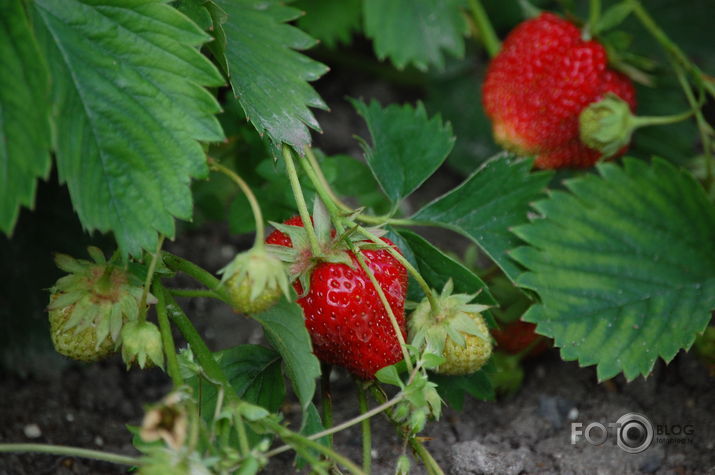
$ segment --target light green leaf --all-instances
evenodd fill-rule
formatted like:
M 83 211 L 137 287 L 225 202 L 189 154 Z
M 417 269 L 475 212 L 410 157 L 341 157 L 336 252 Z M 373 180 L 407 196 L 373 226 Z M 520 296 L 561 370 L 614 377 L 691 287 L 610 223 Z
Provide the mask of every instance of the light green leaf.
M 309 108 L 328 108 L 308 82 L 316 80 L 328 70 L 326 66 L 313 60 L 298 52 L 312 47 L 316 41 L 295 27 L 284 23 L 298 17 L 301 11 L 283 5 L 275 0 L 217 0 L 229 17 L 223 27 L 226 37 L 225 57 L 228 64 L 231 85 L 247 117 L 261 134 L 266 133 L 276 145 L 286 143 L 300 151 L 311 142 L 308 126 L 320 132 L 319 125 Z
M 451 125 L 443 123 L 439 115 L 429 118 L 422 104 L 418 103 L 416 108 L 409 105 L 392 105 L 382 108 L 377 101 L 372 101 L 369 105 L 357 100 L 351 100 L 356 110 L 366 120 L 372 141 L 372 148 L 362 141 L 363 148 L 368 165 L 386 194 L 393 202 L 397 202 L 410 194 L 422 184 L 442 164 L 454 145 Z
M 607 379 L 622 371 L 628 380 L 650 373 L 658 356 L 669 362 L 681 348 L 689 348 L 697 334 L 705 328 L 715 307 L 715 209 L 693 177 L 660 158 L 649 163 L 629 158 L 624 160 L 624 168 L 614 164 L 598 165 L 600 176 L 588 175 L 565 182 L 568 191 L 554 192 L 550 198 L 536 203 L 535 207 L 543 217 L 513 230 L 530 246 L 517 249 L 512 256 L 530 270 L 517 280 L 520 285 L 535 290 L 541 298 L 541 303 L 534 306 L 523 316 L 524 320 L 537 323 L 537 332 L 554 338 L 564 360 L 578 360 L 581 365 L 597 364 L 598 379 Z
M 277 412 L 285 400 L 286 392 L 283 376 L 281 370 L 281 357 L 275 350 L 256 345 L 240 345 L 214 354 L 221 368 L 240 398 L 251 403 L 259 405 L 271 412 Z M 216 386 L 205 380 L 194 378 L 187 381 L 198 398 L 200 394 L 201 412 L 207 417 L 213 417 L 216 403 L 217 393 Z
M 323 43 L 326 47 L 331 48 L 337 47 L 341 43 L 349 43 L 353 33 L 361 27 L 362 9 L 361 0 L 299 0 L 293 4 L 297 8 L 302 10 L 306 13 L 297 22 L 298 26 L 312 36 Z
M 519 240 L 509 232 L 509 228 L 526 222 L 530 203 L 541 196 L 552 174 L 548 172 L 529 173 L 533 162 L 529 160 L 514 161 L 506 156 L 500 155 L 487 162 L 458 187 L 427 205 L 415 213 L 412 219 L 416 221 L 437 224 L 445 228 L 453 230 L 471 239 L 513 280 L 522 271 L 505 253 L 518 246 Z
M 189 219 L 192 214 L 190 178 L 206 175 L 205 156 L 198 140 L 215 141 L 223 139 L 223 133 L 214 115 L 219 109 L 218 102 L 200 85 L 221 85 L 223 81 L 218 71 L 196 48 L 210 38 L 179 12 L 160 0 L 118 0 L 106 5 L 94 0 L 39 0 L 32 2 L 40 44 L 49 61 L 52 78 L 56 133 L 53 137 L 61 180 L 67 182 L 75 209 L 85 228 L 114 232 L 122 253 L 137 255 L 144 249 L 155 249 L 158 232 L 170 237 L 174 236 L 174 217 Z
M 456 57 L 462 57 L 464 53 L 464 36 L 467 31 L 467 23 L 461 11 L 462 0 L 365 0 L 364 7 L 365 32 L 374 42 L 374 47 L 377 57 L 382 60 L 389 57 L 395 66 L 400 70 L 410 63 L 423 71 L 431 65 L 444 68 L 444 51 Z
M 0 231 L 10 234 L 18 217 L 20 206 L 33 207 L 37 177 L 46 177 L 50 170 L 49 83 L 47 69 L 31 31 L 27 17 L 23 9 L 23 3 L 16 0 L 0 0 L 0 97 Z
M 269 342 L 276 348 L 283 358 L 287 374 L 291 381 L 304 411 L 311 401 L 315 391 L 315 379 L 320 376 L 320 363 L 313 353 L 310 337 L 305 326 L 302 310 L 296 303 L 283 300 L 268 310 L 252 316 L 263 326 Z
M 439 293 L 450 278 L 454 285 L 454 293 L 474 294 L 480 292 L 473 302 L 488 305 L 496 305 L 497 303 L 491 295 L 486 284 L 475 274 L 459 262 L 448 256 L 419 235 L 410 231 L 404 230 L 400 233 L 414 254 L 418 269 L 420 273 L 430 286 Z

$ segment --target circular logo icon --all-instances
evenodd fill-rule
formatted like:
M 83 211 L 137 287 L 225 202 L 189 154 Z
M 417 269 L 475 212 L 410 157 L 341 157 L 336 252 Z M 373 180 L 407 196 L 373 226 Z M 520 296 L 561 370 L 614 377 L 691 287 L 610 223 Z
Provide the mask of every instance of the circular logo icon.
M 644 416 L 637 413 L 627 413 L 619 418 L 616 424 L 617 430 L 617 445 L 624 451 L 628 453 L 635 454 L 645 451 L 652 443 L 654 433 L 652 423 Z

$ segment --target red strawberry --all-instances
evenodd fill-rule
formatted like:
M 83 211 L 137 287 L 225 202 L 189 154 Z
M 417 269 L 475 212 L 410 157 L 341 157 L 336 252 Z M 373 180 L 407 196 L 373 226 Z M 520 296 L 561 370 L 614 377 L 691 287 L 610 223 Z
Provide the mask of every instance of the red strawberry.
M 543 339 L 538 343 L 534 343 L 540 336 L 535 333 L 536 325 L 532 323 L 516 320 L 505 325 L 498 329 L 492 330 L 492 334 L 497 343 L 497 348 L 509 354 L 517 354 L 525 350 L 534 344 L 525 356 L 536 356 L 546 350 L 549 346 L 548 339 Z
M 585 146 L 579 138 L 579 115 L 584 108 L 611 92 L 623 99 L 634 112 L 636 104 L 633 85 L 628 77 L 608 68 L 606 50 L 595 40 L 583 41 L 581 32 L 575 25 L 550 13 L 542 13 L 539 17 L 525 21 L 509 34 L 501 50 L 489 65 L 483 87 L 483 102 L 486 113 L 492 121 L 495 140 L 505 147 L 522 155 L 536 155 L 535 165 L 540 168 L 553 168 L 570 167 L 583 168 L 591 166 L 600 158 L 602 152 Z M 617 155 L 626 151 L 624 146 Z
M 311 270 L 309 292 L 297 300 L 305 314 L 306 326 L 311 336 L 316 356 L 324 362 L 343 366 L 361 379 L 372 379 L 377 370 L 403 359 L 399 342 L 387 314 L 377 293 L 365 272 L 360 267 L 353 253 L 346 251 L 353 264 L 352 268 L 344 263 L 320 262 Z M 404 306 L 407 286 L 407 271 L 386 249 L 362 249 L 366 261 L 384 292 L 404 336 L 405 332 Z M 292 247 L 291 237 L 277 229 L 268 236 L 265 243 L 288 247 Z M 286 221 L 284 225 L 303 226 L 302 220 L 297 216 Z M 295 281 L 293 286 L 300 295 L 303 289 L 299 282 Z M 385 243 L 397 249 L 390 240 L 382 238 Z

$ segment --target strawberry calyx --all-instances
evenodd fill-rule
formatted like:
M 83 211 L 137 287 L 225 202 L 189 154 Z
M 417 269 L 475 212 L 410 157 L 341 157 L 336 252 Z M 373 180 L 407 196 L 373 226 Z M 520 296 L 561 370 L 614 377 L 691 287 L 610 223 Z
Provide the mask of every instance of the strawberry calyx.
M 259 246 L 255 246 L 248 251 L 237 254 L 232 261 L 217 273 L 222 274 L 221 284 L 242 290 L 238 293 L 243 294 L 242 289 L 246 288 L 249 307 L 263 296 L 271 296 L 269 305 L 279 298 L 281 294 L 289 298 L 288 281 L 285 266 L 281 260 L 273 254 L 268 252 L 262 244 Z
M 629 144 L 634 131 L 640 127 L 669 124 L 684 120 L 691 116 L 694 112 L 690 111 L 670 116 L 637 116 L 632 113 L 630 105 L 614 93 L 606 93 L 602 99 L 589 105 L 579 114 L 579 133 L 581 141 L 588 147 L 600 151 L 603 158 L 608 158 L 616 154 Z
M 143 287 L 139 279 L 127 271 L 107 261 L 101 251 L 95 247 L 91 247 L 87 249 L 93 261 L 78 259 L 59 253 L 55 255 L 55 261 L 58 267 L 70 274 L 60 278 L 50 290 L 50 302 L 47 308 L 49 312 L 64 312 L 69 315 L 62 325 L 61 331 L 73 330 L 76 335 L 89 328 L 94 326 L 98 349 L 107 338 L 118 344 L 120 340 L 120 333 L 124 324 L 138 319 L 140 302 L 142 297 Z M 149 294 L 147 303 L 156 303 L 156 299 Z
M 267 252 L 288 265 L 288 278 L 291 283 L 298 282 L 297 288 L 301 297 L 305 296 L 310 290 L 310 278 L 313 271 L 319 264 L 326 263 L 345 264 L 352 269 L 356 269 L 352 251 L 356 248 L 367 250 L 385 249 L 389 248 L 389 243 L 379 244 L 370 241 L 366 241 L 352 229 L 348 229 L 339 236 L 332 227 L 330 217 L 322 208 L 322 204 L 317 199 L 311 219 L 317 240 L 317 252 L 311 245 L 308 232 L 300 219 L 295 220 L 300 224 L 292 224 L 269 222 L 273 227 L 288 238 L 288 244 L 266 244 Z M 385 233 L 384 229 L 370 228 L 370 232 L 381 238 Z
M 453 294 L 453 284 L 450 278 L 437 298 L 439 306 L 439 312 L 434 314 L 428 300 L 424 300 L 416 307 L 409 320 L 410 338 L 411 344 L 426 353 L 445 359 L 447 346 L 454 345 L 463 348 L 467 347 L 467 339 L 477 337 L 485 349 L 484 362 L 491 353 L 492 343 L 491 336 L 481 313 L 490 307 L 486 305 L 471 303 L 478 293 L 472 294 Z M 440 372 L 450 362 L 445 361 L 435 371 Z
M 121 332 L 122 350 L 122 356 L 128 370 L 134 362 L 141 368 L 154 366 L 163 367 L 164 363 L 164 357 L 161 333 L 156 325 L 147 321 L 133 321 L 125 324 Z

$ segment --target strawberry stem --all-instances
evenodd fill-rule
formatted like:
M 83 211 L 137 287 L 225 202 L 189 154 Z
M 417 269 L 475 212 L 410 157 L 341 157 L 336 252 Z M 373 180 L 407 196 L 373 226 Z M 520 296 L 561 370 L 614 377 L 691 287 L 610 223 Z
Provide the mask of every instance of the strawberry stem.
M 206 289 L 189 289 L 169 288 L 168 291 L 173 295 L 177 297 L 198 298 L 207 298 L 222 299 L 214 291 Z
M 283 147 L 283 156 L 286 164 L 286 168 L 296 204 L 311 247 L 311 250 L 314 255 L 319 255 L 321 252 L 319 244 L 302 191 L 290 148 L 286 144 Z
M 479 0 L 469 0 L 469 5 L 476 25 L 485 48 L 489 55 L 493 57 L 498 53 L 501 48 L 501 43 L 496 34 L 483 6 Z
M 330 378 L 332 370 L 332 365 L 324 363 L 321 363 L 321 404 L 324 426 L 328 429 L 332 427 L 333 423 L 332 396 L 331 389 Z M 332 435 L 328 435 L 328 447 L 333 447 L 333 439 Z
M 593 34 L 594 36 L 597 32 L 597 25 L 600 19 L 601 7 L 601 0 L 589 0 L 589 18 L 587 26 L 584 33 L 587 33 L 588 38 L 585 38 L 586 41 L 590 39 Z
M 353 210 L 347 205 L 340 200 L 330 186 L 322 171 L 315 155 L 313 152 L 311 147 L 307 146 L 305 148 L 305 152 L 309 166 L 307 167 L 300 161 L 304 169 L 311 179 L 311 181 L 317 181 L 320 185 L 321 189 L 325 192 L 331 201 L 337 206 L 339 210 L 345 213 L 352 213 Z M 315 174 L 311 177 L 311 170 Z
M 156 295 L 157 300 L 156 313 L 166 358 L 167 367 L 167 371 L 172 380 L 174 388 L 180 387 L 184 382 L 182 377 L 180 371 L 176 354 L 176 349 L 172 334 L 167 312 L 166 307 L 166 298 L 165 294 L 166 290 L 158 279 L 154 281 L 153 290 Z
M 144 322 L 146 319 L 147 307 L 146 303 L 148 294 L 152 283 L 157 263 L 161 250 L 163 244 L 164 236 L 160 234 L 158 241 L 156 250 L 152 257 L 147 273 L 139 306 L 138 322 Z
M 211 157 L 207 157 L 210 168 L 215 171 L 222 173 L 227 176 L 237 184 L 249 202 L 255 222 L 256 231 L 254 243 L 254 248 L 260 249 L 264 247 L 265 232 L 262 212 L 257 200 L 251 189 L 245 181 L 236 173 L 232 170 L 222 165 Z
M 429 302 L 432 311 L 432 315 L 436 317 L 442 311 L 438 301 L 429 285 L 414 266 L 402 255 L 396 250 L 390 246 L 384 248 L 397 260 L 403 265 L 418 283 Z M 385 243 L 371 232 L 361 226 L 357 225 L 356 230 L 376 244 L 385 245 Z
M 213 292 L 219 298 L 226 303 L 230 305 L 230 298 L 219 280 L 207 271 L 188 260 L 165 251 L 162 251 L 162 257 L 164 262 L 171 270 L 183 272 L 204 285 Z
M 362 442 L 362 469 L 367 473 L 371 473 L 372 448 L 371 431 L 370 419 L 366 419 L 361 422 Z M 362 415 L 368 411 L 368 405 L 363 381 L 356 381 L 358 390 L 358 398 L 360 414 Z
M 0 453 L 22 453 L 27 452 L 84 458 L 98 460 L 117 464 L 133 466 L 139 466 L 143 465 L 143 461 L 139 458 L 100 451 L 68 446 L 46 444 L 28 443 L 0 444 Z

